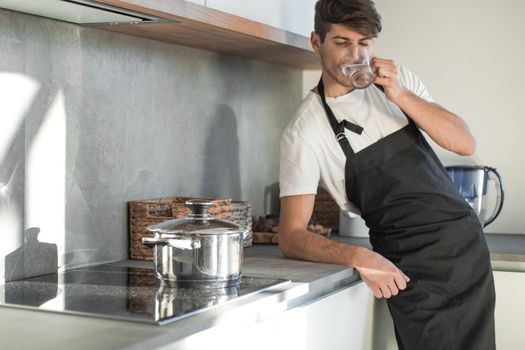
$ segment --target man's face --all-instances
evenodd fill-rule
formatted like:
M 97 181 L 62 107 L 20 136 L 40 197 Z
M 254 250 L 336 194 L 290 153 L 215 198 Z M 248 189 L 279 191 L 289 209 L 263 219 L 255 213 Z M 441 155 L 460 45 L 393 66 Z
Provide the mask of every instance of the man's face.
M 365 48 L 371 57 L 373 46 L 373 37 L 364 35 L 341 24 L 332 24 L 325 37 L 325 41 L 321 43 L 320 37 L 314 32 L 311 37 L 311 42 L 314 49 L 320 56 L 323 69 L 331 78 L 341 85 L 351 88 L 352 86 L 341 70 L 342 66 L 354 63 L 357 58 L 357 53 L 358 47 Z

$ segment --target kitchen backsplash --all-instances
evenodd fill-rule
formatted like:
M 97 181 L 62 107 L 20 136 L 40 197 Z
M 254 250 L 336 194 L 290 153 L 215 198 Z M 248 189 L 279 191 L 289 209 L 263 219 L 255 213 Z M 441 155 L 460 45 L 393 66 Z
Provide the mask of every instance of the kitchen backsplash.
M 130 200 L 181 195 L 206 196 L 225 196 L 252 201 L 254 214 L 263 213 L 265 189 L 278 179 L 278 138 L 301 100 L 302 76 L 300 71 L 240 59 L 204 51 L 87 28 L 56 21 L 0 10 L 0 105 L 2 109 L 0 133 L 0 231 L 3 243 L 0 247 L 0 278 L 9 280 L 49 272 L 61 266 L 71 267 L 126 258 L 128 254 L 127 211 L 126 202 Z

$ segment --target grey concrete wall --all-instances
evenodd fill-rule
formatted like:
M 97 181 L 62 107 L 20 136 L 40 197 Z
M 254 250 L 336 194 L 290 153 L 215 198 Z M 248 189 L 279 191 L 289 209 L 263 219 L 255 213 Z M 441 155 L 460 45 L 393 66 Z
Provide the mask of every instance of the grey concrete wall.
M 263 214 L 265 188 L 278 180 L 278 137 L 301 100 L 302 72 L 174 45 L 77 26 L 61 22 L 0 10 L 0 91 L 7 91 L 0 103 L 8 112 L 0 112 L 0 234 L 4 243 L 0 251 L 0 275 L 10 279 L 36 274 L 64 265 L 71 266 L 126 258 L 128 253 L 127 213 L 126 202 L 131 200 L 180 195 L 203 196 L 228 196 L 253 202 L 254 214 Z

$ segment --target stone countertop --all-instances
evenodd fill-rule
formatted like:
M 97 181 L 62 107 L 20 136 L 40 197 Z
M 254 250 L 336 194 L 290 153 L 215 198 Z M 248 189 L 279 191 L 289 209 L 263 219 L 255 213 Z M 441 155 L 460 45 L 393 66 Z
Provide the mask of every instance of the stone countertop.
M 491 259 L 498 261 L 516 261 L 525 262 L 525 234 L 493 234 L 487 233 L 486 236 L 487 242 L 491 252 Z
M 525 234 L 492 234 L 486 233 L 487 242 L 491 253 L 491 258 L 493 269 L 497 271 L 525 272 Z
M 277 245 L 257 245 L 246 249 L 243 270 L 244 275 L 290 279 L 292 282 L 275 290 L 271 290 L 242 299 L 178 321 L 162 327 L 152 325 L 90 317 L 84 317 L 4 307 L 0 307 L 0 333 L 2 348 L 21 348 L 58 349 L 71 348 L 73 343 L 75 349 L 153 349 L 171 344 L 190 335 L 209 328 L 219 323 L 239 327 L 250 325 L 272 317 L 287 310 L 310 302 L 336 290 L 360 283 L 359 275 L 351 268 L 335 265 L 315 263 L 288 259 L 282 256 Z M 525 272 L 525 268 L 516 268 L 516 264 L 525 264 L 525 235 L 486 234 L 493 264 L 501 264 L 497 269 Z M 370 247 L 368 238 L 346 237 L 332 235 L 333 240 Z M 113 264 L 118 266 L 153 267 L 151 262 L 125 260 Z
M 0 348 L 11 348 L 66 349 L 74 347 L 76 349 L 150 349 L 161 348 L 216 325 L 240 328 L 274 317 L 285 311 L 301 305 L 306 304 L 333 292 L 361 282 L 359 276 L 353 268 L 288 259 L 282 256 L 277 246 L 269 245 L 258 245 L 246 248 L 242 274 L 247 276 L 281 278 L 291 280 L 291 282 L 222 305 L 163 326 L 91 317 L 80 316 L 7 307 L 0 307 Z M 149 268 L 153 268 L 152 262 L 124 260 L 111 265 Z

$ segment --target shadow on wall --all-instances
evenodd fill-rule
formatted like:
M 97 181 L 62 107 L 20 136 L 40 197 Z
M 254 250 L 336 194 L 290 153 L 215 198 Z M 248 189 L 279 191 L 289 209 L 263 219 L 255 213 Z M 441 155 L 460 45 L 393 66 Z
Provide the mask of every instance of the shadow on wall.
M 38 237 L 41 229 L 32 227 L 24 231 L 24 244 L 20 247 L 5 257 L 5 280 L 6 282 L 53 273 L 57 272 L 58 264 L 58 253 L 56 244 L 39 242 Z
M 24 113 L 19 124 L 3 130 L 3 135 L 8 137 L 7 151 L 4 156 L 0 156 L 0 184 L 6 184 L 8 195 L 1 195 L 4 202 L 0 204 L 0 208 L 9 216 L 15 215 L 19 223 L 17 230 L 0 218 L 1 229 L 9 231 L 8 238 L 9 242 L 29 242 L 28 237 L 32 235 L 35 229 L 29 228 L 24 233 L 24 207 L 27 203 L 27 197 L 25 193 L 26 183 L 26 149 L 30 148 L 44 121 L 54 99 L 60 90 L 54 86 L 45 85 L 45 88 L 38 88 L 35 95 L 31 99 L 27 109 Z M 11 260 L 13 255 L 20 250 L 16 250 L 5 256 L 5 266 L 0 265 L 0 272 L 3 267 L 3 277 L 6 281 L 30 277 L 30 275 L 24 275 L 24 271 L 30 272 L 32 268 L 24 267 L 25 256 L 17 256 L 21 261 Z M 1 83 L 12 82 L 19 83 L 33 80 L 39 84 L 47 78 L 41 77 L 33 77 L 27 78 L 23 72 L 1 69 L 5 76 Z M 27 85 L 15 85 L 15 89 L 21 89 Z M 53 272 L 57 269 L 56 258 Z M 18 80 L 12 80 L 14 75 Z M 11 257 L 8 265 L 8 259 L 11 255 Z M 7 109 L 12 106 L 8 104 Z
M 0 280 L 11 281 L 56 272 L 58 264 L 65 266 L 79 262 L 89 262 L 88 258 L 92 256 L 92 250 L 81 248 L 73 251 L 68 247 L 76 242 L 64 228 L 69 222 L 69 214 L 66 207 L 57 209 L 53 204 L 64 204 L 67 197 L 66 176 L 56 176 L 56 163 L 51 165 L 47 164 L 48 159 L 64 161 L 60 166 L 60 171 L 67 171 L 65 160 L 67 149 L 66 128 L 70 125 L 69 115 L 76 112 L 75 99 L 79 89 L 71 89 L 62 81 L 69 70 L 73 72 L 78 72 L 77 66 L 68 67 L 62 62 L 58 70 L 55 57 L 61 57 L 55 46 L 49 44 L 49 40 L 54 38 L 55 32 L 67 33 L 74 38 L 78 37 L 80 29 L 57 21 L 25 19 L 26 15 L 20 15 L 20 21 L 13 20 L 8 26 L 18 27 L 26 34 L 17 41 L 13 41 L 18 48 L 20 42 L 29 47 L 27 51 L 38 50 L 38 57 L 24 53 L 8 55 L 0 70 L 6 76 L 16 76 L 18 84 L 12 84 L 20 96 L 25 96 L 21 81 L 30 80 L 36 82 L 35 94 L 25 100 L 15 99 L 7 107 L 20 107 L 15 104 L 27 104 L 27 109 L 21 109 L 21 122 L 5 131 L 11 139 L 5 147 L 7 151 L 4 156 L 0 153 L 0 184 L 8 184 L 11 194 L 2 199 L 7 203 L 0 203 L 0 209 L 8 207 L 11 221 L 14 216 L 20 221 L 19 230 L 9 227 L 0 227 L 4 234 L 8 231 L 10 245 L 0 256 L 0 270 L 4 275 L 0 276 Z M 42 162 L 39 156 L 28 157 L 34 149 L 38 153 L 46 152 L 46 162 Z M 40 40 L 26 42 L 25 36 L 35 36 L 36 29 Z M 48 244 L 39 242 L 37 236 L 41 229 L 41 239 L 59 244 Z M 0 226 L 10 223 L 0 215 Z M 9 46 L 10 42 L 6 41 L 9 52 L 19 52 Z M 20 246 L 20 242 L 24 242 L 20 248 L 5 256 L 7 252 Z M 19 58 L 26 63 L 19 66 L 15 58 Z M 56 189 L 60 196 L 48 196 Z M 24 232 L 23 228 L 28 226 L 36 226 L 40 228 L 29 228 Z M 81 80 L 72 75 L 70 79 L 76 82 Z M 61 132 L 60 137 L 52 134 L 56 131 Z M 53 138 L 61 142 L 47 142 Z M 78 215 L 75 219 L 75 225 L 78 225 Z M 88 210 L 81 212 L 83 218 Z M 42 148 L 40 144 L 45 144 L 47 148 Z M 0 82 L 6 85 L 6 79 Z M 72 49 L 69 54 L 75 54 Z
M 219 104 L 209 119 L 213 120 L 206 139 L 205 154 L 204 174 L 201 187 L 207 195 L 221 197 L 230 197 L 236 200 L 242 199 L 240 180 L 239 140 L 237 122 L 235 114 L 232 108 L 226 105 Z

